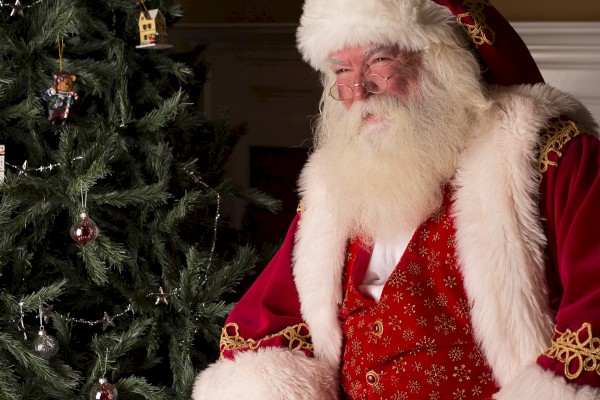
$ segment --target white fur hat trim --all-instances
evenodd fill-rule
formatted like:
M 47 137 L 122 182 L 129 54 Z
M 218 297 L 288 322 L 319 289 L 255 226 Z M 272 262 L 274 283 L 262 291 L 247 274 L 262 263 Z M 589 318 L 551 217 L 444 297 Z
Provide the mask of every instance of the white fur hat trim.
M 422 49 L 433 43 L 457 44 L 461 37 L 458 33 L 459 28 L 455 18 L 449 9 L 430 0 L 306 0 L 297 34 L 297 45 L 304 59 L 315 69 L 325 71 L 331 54 L 346 47 L 374 44 L 393 45 L 398 44 L 402 47 L 414 51 Z

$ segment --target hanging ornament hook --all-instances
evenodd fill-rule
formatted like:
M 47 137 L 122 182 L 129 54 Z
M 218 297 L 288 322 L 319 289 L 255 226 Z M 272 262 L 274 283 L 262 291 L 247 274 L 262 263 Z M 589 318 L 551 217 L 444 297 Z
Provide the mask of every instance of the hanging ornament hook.
M 87 209 L 87 197 L 88 191 L 83 189 L 83 181 L 80 182 L 81 186 L 81 196 L 82 210 L 85 212 Z
M 43 314 L 42 305 L 40 301 L 39 309 L 39 313 L 40 327 L 40 331 L 44 330 L 43 319 Z
M 107 346 L 105 354 L 104 367 L 102 376 L 104 377 L 106 376 L 108 360 L 108 348 Z
M 65 44 L 64 42 L 64 38 L 60 38 L 60 33 L 57 37 L 58 50 L 59 58 L 59 71 L 62 71 L 63 69 L 63 56 Z

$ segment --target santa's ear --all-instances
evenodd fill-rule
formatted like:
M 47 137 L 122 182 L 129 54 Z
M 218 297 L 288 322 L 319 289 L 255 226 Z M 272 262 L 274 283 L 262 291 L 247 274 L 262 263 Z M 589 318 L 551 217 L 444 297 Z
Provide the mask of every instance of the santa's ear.
M 70 75 L 70 79 L 74 82 L 76 79 L 76 75 Z

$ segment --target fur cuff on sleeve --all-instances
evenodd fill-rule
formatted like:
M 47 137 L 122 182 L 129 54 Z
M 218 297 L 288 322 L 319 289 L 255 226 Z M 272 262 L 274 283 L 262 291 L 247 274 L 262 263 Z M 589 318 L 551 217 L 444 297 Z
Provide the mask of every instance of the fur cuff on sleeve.
M 537 364 L 532 364 L 519 373 L 517 377 L 502 388 L 494 397 L 495 400 L 532 400 L 536 399 L 543 400 L 589 400 L 600 399 L 600 389 L 586 386 L 581 386 L 568 383 L 562 376 L 557 376 L 554 372 L 545 370 Z
M 265 348 L 254 351 L 248 351 L 237 354 L 234 360 L 227 359 L 214 363 L 197 376 L 192 393 L 192 400 L 337 400 L 338 390 L 337 373 L 320 360 L 307 357 L 302 351 L 276 348 Z

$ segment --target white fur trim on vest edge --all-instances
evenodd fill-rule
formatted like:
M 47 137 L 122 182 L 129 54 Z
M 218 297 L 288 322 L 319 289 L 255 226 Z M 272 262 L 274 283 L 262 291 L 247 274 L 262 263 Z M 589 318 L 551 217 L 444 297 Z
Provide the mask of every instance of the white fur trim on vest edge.
M 337 368 L 333 369 L 328 365 L 314 358 L 307 357 L 304 353 L 298 350 L 291 350 L 280 348 L 262 348 L 255 351 L 248 351 L 237 353 L 234 360 L 225 359 L 211 365 L 198 375 L 194 384 L 191 399 L 198 400 L 336 400 L 338 396 Z
M 521 366 L 529 364 L 549 345 L 554 322 L 548 305 L 543 251 L 546 241 L 540 219 L 538 206 L 537 149 L 539 134 L 547 125 L 550 117 L 584 115 L 579 103 L 563 93 L 544 84 L 499 90 L 494 96 L 496 101 L 495 113 L 478 128 L 479 134 L 471 143 L 463 155 L 457 175 L 454 211 L 456 218 L 458 255 L 462 268 L 465 286 L 472 308 L 472 321 L 475 334 L 501 387 L 519 376 Z
M 545 370 L 537 364 L 531 364 L 519 372 L 518 376 L 510 384 L 503 387 L 501 391 L 494 395 L 494 400 L 595 400 L 600 399 L 600 389 L 587 386 L 581 386 L 568 383 L 563 377 L 557 376 L 554 372 Z
M 349 46 L 355 46 L 373 44 L 394 45 L 398 44 L 407 49 L 417 51 L 433 43 L 460 44 L 465 38 L 449 9 L 429 0 L 306 0 L 297 33 L 297 46 L 306 61 L 315 69 L 325 71 L 330 54 Z
M 303 209 L 295 239 L 293 259 L 293 273 L 300 300 L 302 316 L 310 328 L 315 357 L 328 362 L 332 367 L 339 368 L 342 348 L 343 333 L 339 314 L 343 293 L 342 287 L 343 271 L 348 234 L 348 230 L 344 228 L 344 224 L 335 220 L 333 206 L 328 199 L 324 183 L 319 173 L 317 155 L 313 154 L 302 171 L 299 182 L 299 187 Z

